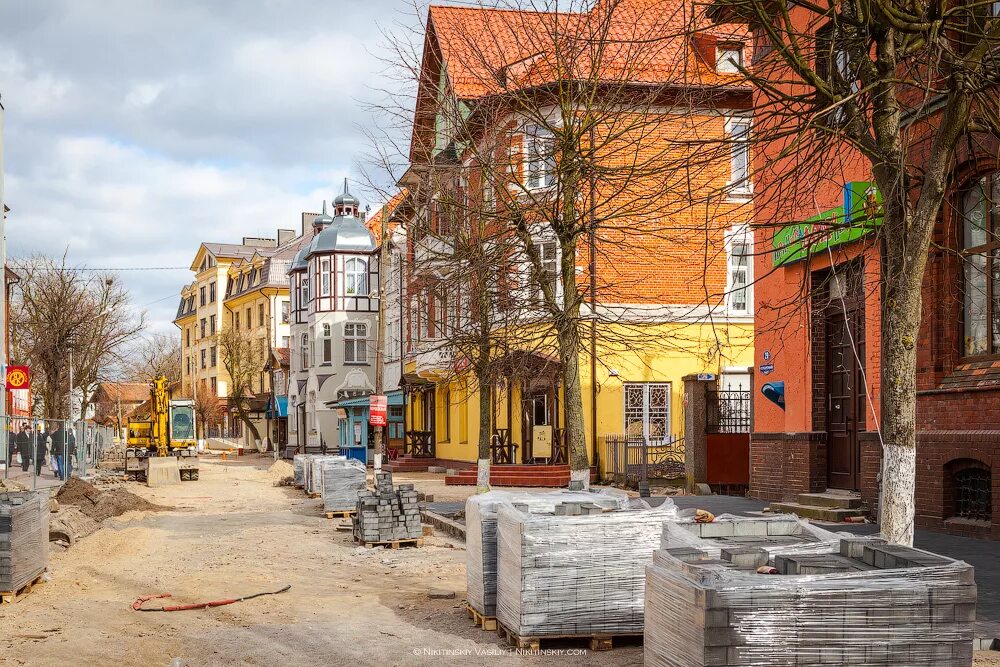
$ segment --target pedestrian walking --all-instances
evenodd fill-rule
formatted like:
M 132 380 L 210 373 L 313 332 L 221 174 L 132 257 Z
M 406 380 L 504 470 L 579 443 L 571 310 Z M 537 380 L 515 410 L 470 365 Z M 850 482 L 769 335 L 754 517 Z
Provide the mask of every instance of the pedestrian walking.
M 32 458 L 32 440 L 29 426 L 25 421 L 14 439 L 15 444 L 21 459 L 21 467 L 23 472 L 27 472 Z
M 8 424 L 7 429 L 7 467 L 8 469 L 12 468 L 14 456 L 16 449 L 14 441 L 15 437 L 12 424 Z
M 46 430 L 44 422 L 39 424 L 35 442 L 35 475 L 40 476 L 42 467 L 46 462 L 47 448 L 49 436 Z
M 58 478 L 65 481 L 70 477 L 72 447 L 75 447 L 75 438 L 72 433 L 66 430 L 62 422 L 56 422 L 56 427 L 50 436 L 51 440 L 51 450 L 53 454 L 55 462 L 56 474 Z

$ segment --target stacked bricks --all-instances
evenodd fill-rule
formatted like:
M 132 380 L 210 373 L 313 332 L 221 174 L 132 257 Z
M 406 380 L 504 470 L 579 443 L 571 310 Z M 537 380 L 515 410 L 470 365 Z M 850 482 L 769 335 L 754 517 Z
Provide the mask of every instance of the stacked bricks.
M 493 491 L 468 497 L 465 508 L 466 528 L 467 596 L 469 605 L 482 616 L 491 618 L 496 616 L 497 581 L 497 511 L 502 504 L 511 503 L 522 511 L 554 513 L 560 503 L 571 502 L 593 505 L 608 510 L 624 508 L 629 498 L 623 494 L 560 491 L 549 492 L 527 492 Z
M 347 457 L 336 455 L 326 455 L 315 454 L 308 455 L 304 461 L 304 489 L 306 493 L 311 495 L 320 494 L 323 488 L 322 471 L 322 466 L 325 461 L 345 461 Z
M 293 478 L 294 486 L 301 488 L 305 486 L 305 462 L 309 455 L 301 454 L 297 454 L 293 456 Z
M 652 666 L 716 667 L 750 665 L 792 665 L 814 667 L 829 665 L 971 665 L 976 596 L 973 568 L 964 563 L 916 549 L 885 544 L 882 540 L 846 536 L 824 553 L 780 553 L 784 548 L 805 550 L 802 544 L 785 547 L 722 547 L 708 539 L 704 550 L 690 543 L 657 551 L 647 570 L 646 601 L 645 664 Z M 760 574 L 755 567 L 766 557 L 778 574 Z
M 0 494 L 0 592 L 14 592 L 28 584 L 45 571 L 48 560 L 49 505 L 47 492 L 13 492 Z
M 392 472 L 384 471 L 376 474 L 376 487 L 374 491 L 362 491 L 358 493 L 354 523 L 354 535 L 356 540 L 363 543 L 373 543 L 415 540 L 423 537 L 418 504 L 418 493 L 411 484 L 400 485 L 397 490 L 393 487 Z
M 356 509 L 359 491 L 366 491 L 366 467 L 360 462 L 353 459 L 342 459 L 325 460 L 321 462 L 322 494 L 324 510 L 328 512 L 345 512 Z
M 605 512 L 591 504 L 565 503 L 556 506 L 554 514 L 531 514 L 511 504 L 502 505 L 498 512 L 496 617 L 499 625 L 519 637 L 587 636 L 643 634 L 644 569 L 659 544 L 664 522 L 677 520 L 676 506 L 669 502 L 659 507 Z

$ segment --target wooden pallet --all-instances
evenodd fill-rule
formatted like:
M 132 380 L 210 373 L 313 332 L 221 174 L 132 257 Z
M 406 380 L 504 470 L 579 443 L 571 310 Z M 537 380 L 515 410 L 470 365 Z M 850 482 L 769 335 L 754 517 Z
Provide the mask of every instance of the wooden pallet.
M 535 651 L 540 650 L 540 642 L 550 640 L 564 640 L 568 639 L 587 640 L 591 651 L 605 651 L 613 649 L 613 640 L 617 638 L 627 638 L 642 637 L 642 634 L 610 634 L 576 635 L 571 634 L 557 635 L 548 635 L 540 637 L 526 637 L 520 636 L 506 628 L 501 624 L 497 623 L 497 632 L 507 643 L 519 649 L 525 649 Z
M 355 537 L 356 542 L 368 548 L 373 548 L 377 546 L 381 546 L 385 548 L 398 549 L 405 546 L 410 546 L 419 547 L 423 546 L 423 538 L 384 541 L 370 542 L 365 542 Z
M 350 510 L 346 511 L 328 511 L 324 513 L 327 519 L 339 518 L 344 519 L 353 518 L 356 514 L 356 510 Z
M 42 582 L 44 574 L 40 574 L 30 582 L 15 591 L 0 591 L 0 604 L 12 604 L 17 602 L 22 598 L 30 593 L 34 586 Z
M 469 616 L 469 617 L 473 619 L 475 625 L 485 631 L 497 631 L 497 621 L 495 617 L 484 616 L 477 611 L 469 604 L 466 604 L 466 610 Z

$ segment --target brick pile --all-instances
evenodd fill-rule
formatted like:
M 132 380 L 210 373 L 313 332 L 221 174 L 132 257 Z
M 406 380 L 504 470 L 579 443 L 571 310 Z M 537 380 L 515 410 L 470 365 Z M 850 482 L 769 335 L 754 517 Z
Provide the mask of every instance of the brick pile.
M 45 571 L 48 561 L 49 503 L 47 492 L 0 492 L 0 592 L 14 592 L 28 584 Z
M 325 461 L 345 461 L 347 457 L 336 455 L 310 454 L 304 461 L 304 489 L 307 494 L 314 495 L 321 494 L 323 485 L 322 474 L 322 466 Z
M 382 471 L 375 475 L 375 491 L 360 491 L 357 496 L 356 513 L 353 520 L 354 534 L 356 540 L 363 543 L 373 543 L 415 540 L 423 537 L 418 502 L 418 493 L 411 484 L 404 484 L 394 489 L 391 471 Z
M 610 493 L 574 492 L 562 490 L 550 492 L 527 492 L 495 491 L 474 495 L 467 499 L 465 508 L 466 528 L 467 594 L 468 604 L 483 617 L 494 617 L 496 613 L 497 577 L 497 512 L 501 504 L 510 503 L 531 512 L 554 513 L 558 505 L 565 502 L 590 503 L 606 510 L 621 509 L 627 505 L 628 497 L 623 493 Z
M 366 466 L 355 459 L 334 459 L 321 461 L 322 479 L 322 494 L 324 511 L 331 512 L 345 512 L 356 508 L 359 492 L 366 490 Z
M 720 549 L 714 544 L 703 550 L 689 544 L 658 550 L 647 571 L 645 621 L 645 664 L 652 666 L 714 667 L 752 665 L 913 665 L 970 666 L 977 594 L 971 565 L 916 549 L 889 545 L 876 538 L 844 537 L 824 552 L 781 553 L 782 549 L 800 549 L 801 543 L 787 547 L 735 544 Z M 776 574 L 758 573 L 761 563 Z
M 293 457 L 293 482 L 295 487 L 304 487 L 305 481 L 305 462 L 308 456 L 305 454 L 295 454 Z
M 648 507 L 606 512 L 592 504 L 566 503 L 556 506 L 554 514 L 530 514 L 525 506 L 501 505 L 497 515 L 497 592 L 496 617 L 499 624 L 518 637 L 627 635 L 643 633 L 644 570 L 659 545 L 664 522 L 677 520 L 676 507 L 669 501 L 654 509 Z

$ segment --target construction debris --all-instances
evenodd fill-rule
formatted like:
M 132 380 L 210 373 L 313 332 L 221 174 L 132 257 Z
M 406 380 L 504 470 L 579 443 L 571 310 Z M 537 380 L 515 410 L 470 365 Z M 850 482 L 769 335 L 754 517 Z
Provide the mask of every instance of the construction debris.
M 13 597 L 23 588 L 33 583 L 46 570 L 48 563 L 49 511 L 48 502 L 48 493 L 44 491 L 30 492 L 0 492 L 0 591 Z
M 877 665 L 971 665 L 976 592 L 972 568 L 967 564 L 912 548 L 888 545 L 878 538 L 841 537 L 787 517 L 777 521 L 745 519 L 729 522 L 734 534 L 700 538 L 687 531 L 691 526 L 664 525 L 664 542 L 675 545 L 658 551 L 647 571 L 645 630 L 645 664 L 653 666 L 785 665 L 854 664 Z M 797 531 L 780 534 L 796 523 Z
M 78 478 L 72 477 L 63 485 L 56 497 L 62 505 L 76 505 L 83 514 L 98 522 L 110 517 L 119 516 L 129 511 L 163 511 L 169 508 L 154 504 L 128 491 L 124 488 L 113 488 L 109 490 L 101 490 L 89 483 Z
M 324 511 L 331 512 L 344 512 L 356 509 L 358 493 L 367 489 L 366 482 L 366 468 L 364 464 L 354 459 L 340 459 L 321 461 L 322 492 Z
M 497 510 L 503 503 L 510 503 L 537 513 L 553 513 L 558 505 L 566 502 L 591 503 L 605 509 L 624 509 L 628 503 L 628 496 L 623 492 L 604 491 L 597 493 L 560 490 L 549 492 L 528 492 L 494 491 L 469 497 L 465 506 L 466 528 L 467 596 L 469 605 L 482 616 L 493 618 L 496 614 L 497 574 Z
M 417 498 L 418 494 L 411 484 L 400 485 L 398 489 L 393 488 L 392 473 L 387 470 L 376 474 L 376 489 L 372 491 L 362 491 L 358 493 L 355 516 L 353 522 L 355 540 L 367 544 L 371 544 L 418 540 L 422 539 L 422 531 Z
M 583 636 L 642 635 L 645 570 L 660 542 L 663 522 L 677 520 L 677 510 L 672 501 L 666 500 L 663 505 L 652 509 L 647 505 L 620 511 L 604 512 L 591 505 L 568 503 L 556 507 L 556 514 L 530 514 L 525 506 L 501 505 L 497 517 L 498 525 L 497 622 L 508 634 L 521 638 Z

